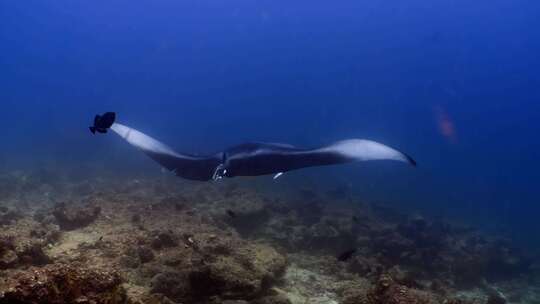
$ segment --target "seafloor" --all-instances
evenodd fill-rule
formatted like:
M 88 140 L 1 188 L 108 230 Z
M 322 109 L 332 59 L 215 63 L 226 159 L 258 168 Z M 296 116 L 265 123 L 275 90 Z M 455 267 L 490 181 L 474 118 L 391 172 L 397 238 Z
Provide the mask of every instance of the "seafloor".
M 497 303 L 540 303 L 540 263 L 532 252 L 517 248 L 509 240 L 496 236 L 483 234 L 471 226 L 400 213 L 387 206 L 366 202 L 347 194 L 343 188 L 328 192 L 309 189 L 292 190 L 289 195 L 274 195 L 241 180 L 212 183 L 192 183 L 169 177 L 128 178 L 109 175 L 87 179 L 61 173 L 41 170 L 36 172 L 9 172 L 0 177 L 0 303 L 151 303 L 304 304 L 342 303 L 346 304 Z M 349 258 L 336 259 L 341 253 L 356 248 Z

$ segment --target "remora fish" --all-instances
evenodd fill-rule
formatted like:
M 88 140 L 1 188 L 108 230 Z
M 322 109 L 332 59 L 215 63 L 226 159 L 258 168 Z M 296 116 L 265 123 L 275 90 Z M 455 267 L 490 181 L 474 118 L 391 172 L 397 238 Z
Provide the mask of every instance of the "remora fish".
M 310 167 L 331 165 L 348 163 L 358 161 L 383 160 L 394 160 L 408 163 L 413 166 L 417 166 L 415 160 L 406 154 L 377 142 L 364 139 L 350 139 L 337 142 L 327 146 L 311 149 L 298 148 L 288 144 L 253 142 L 237 145 L 215 154 L 206 156 L 199 156 L 178 153 L 166 145 L 143 133 L 127 126 L 115 122 L 116 116 L 115 112 L 108 112 L 102 115 L 96 115 L 94 125 L 89 128 L 92 133 L 106 133 L 110 129 L 128 142 L 142 151 L 165 168 L 183 178 L 202 181 L 217 180 L 224 177 L 272 175 L 278 177 L 285 172 Z

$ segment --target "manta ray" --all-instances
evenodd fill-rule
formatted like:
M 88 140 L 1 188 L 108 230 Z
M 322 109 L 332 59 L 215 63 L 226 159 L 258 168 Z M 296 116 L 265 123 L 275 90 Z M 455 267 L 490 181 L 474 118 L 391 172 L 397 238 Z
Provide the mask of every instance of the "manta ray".
M 178 153 L 163 143 L 135 129 L 116 122 L 116 113 L 108 112 L 101 115 L 96 115 L 90 130 L 93 134 L 100 133 L 106 133 L 110 129 L 132 145 L 139 149 L 162 166 L 176 175 L 186 179 L 201 181 L 217 180 L 225 177 L 274 175 L 274 179 L 289 171 L 310 167 L 333 165 L 360 161 L 383 160 L 390 160 L 404 162 L 416 167 L 416 161 L 408 155 L 386 145 L 368 139 L 346 139 L 326 146 L 315 148 L 300 148 L 292 145 L 279 143 L 251 142 L 240 144 L 211 155 L 201 156 L 182 153 Z

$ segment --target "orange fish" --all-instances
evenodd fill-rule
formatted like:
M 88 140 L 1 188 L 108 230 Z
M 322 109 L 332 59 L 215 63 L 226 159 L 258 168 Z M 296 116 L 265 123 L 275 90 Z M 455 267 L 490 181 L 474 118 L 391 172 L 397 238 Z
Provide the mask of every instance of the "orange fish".
M 457 143 L 457 137 L 455 125 L 451 118 L 445 110 L 445 109 L 440 106 L 436 106 L 435 109 L 436 120 L 440 134 L 448 141 L 453 144 Z

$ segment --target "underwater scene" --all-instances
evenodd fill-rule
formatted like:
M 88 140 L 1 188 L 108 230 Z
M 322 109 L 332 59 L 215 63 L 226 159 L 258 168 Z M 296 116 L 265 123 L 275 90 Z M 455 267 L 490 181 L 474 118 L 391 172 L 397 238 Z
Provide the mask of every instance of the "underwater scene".
M 0 143 L 0 304 L 124 304 L 469 304 L 540 303 L 540 2 L 529 0 L 406 0 L 280 1 L 258 0 L 122 0 L 100 1 L 54 0 L 1 0 L 0 5 L 0 96 L 2 137 Z

